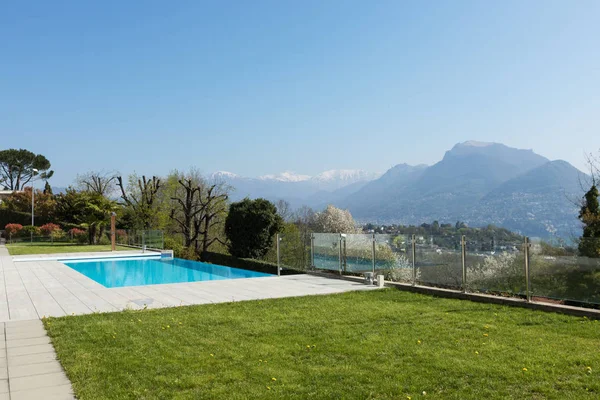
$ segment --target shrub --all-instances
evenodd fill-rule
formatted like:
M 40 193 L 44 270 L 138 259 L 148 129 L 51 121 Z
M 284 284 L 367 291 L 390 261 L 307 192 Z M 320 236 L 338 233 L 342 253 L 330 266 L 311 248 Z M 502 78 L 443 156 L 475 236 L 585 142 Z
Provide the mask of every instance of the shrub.
M 48 223 L 43 225 L 39 228 L 41 233 L 47 236 L 57 237 L 58 236 L 62 236 L 63 232 L 59 225 L 52 223 Z
M 183 254 L 184 247 L 181 242 L 176 239 L 172 237 L 165 237 L 164 242 L 164 248 L 169 250 L 173 250 L 174 257 L 181 258 L 186 258 L 182 256 Z
M 10 224 L 8 224 L 5 226 L 5 230 L 8 235 L 17 235 L 23 228 L 24 227 L 20 224 L 16 224 L 12 223 Z
M 22 230 L 20 232 L 20 236 L 27 237 L 31 236 L 31 235 L 35 236 L 39 236 L 40 234 L 40 228 L 35 226 L 27 225 L 29 226 L 24 226 Z
M 88 236 L 87 231 L 77 228 L 72 228 L 69 230 L 69 234 L 72 239 L 78 243 L 82 244 L 87 243 L 88 239 Z
M 127 231 L 123 229 L 117 229 L 115 233 L 117 243 L 126 244 L 128 244 L 128 238 Z

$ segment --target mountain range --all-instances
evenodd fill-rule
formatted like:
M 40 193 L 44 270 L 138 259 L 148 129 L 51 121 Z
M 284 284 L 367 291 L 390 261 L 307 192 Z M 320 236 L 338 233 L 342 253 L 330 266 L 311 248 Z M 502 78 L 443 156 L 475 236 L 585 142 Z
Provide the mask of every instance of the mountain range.
M 580 182 L 586 181 L 586 175 L 567 162 L 560 160 L 552 161 L 529 150 L 517 149 L 498 143 L 468 141 L 456 145 L 445 154 L 442 160 L 430 166 L 398 164 L 381 175 L 360 170 L 330 170 L 315 176 L 301 175 L 290 172 L 253 178 L 243 177 L 223 171 L 213 174 L 212 178 L 226 182 L 235 188 L 232 199 L 263 197 L 272 200 L 285 199 L 294 207 L 305 205 L 318 209 L 330 204 L 349 209 L 354 217 L 361 222 L 415 224 L 434 221 L 453 223 L 459 220 L 473 226 L 498 225 L 529 236 L 570 238 L 580 234 L 580 225 L 577 219 L 577 201 L 583 194 Z

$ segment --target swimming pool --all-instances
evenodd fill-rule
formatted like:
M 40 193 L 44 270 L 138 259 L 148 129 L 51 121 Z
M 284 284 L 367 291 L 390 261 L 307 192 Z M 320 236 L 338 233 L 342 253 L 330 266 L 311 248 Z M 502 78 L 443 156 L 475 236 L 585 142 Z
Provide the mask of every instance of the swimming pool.
M 64 264 L 108 288 L 173 283 L 246 278 L 268 277 L 273 275 L 264 273 L 199 262 L 175 258 L 156 258 L 120 259 L 70 260 L 63 261 Z

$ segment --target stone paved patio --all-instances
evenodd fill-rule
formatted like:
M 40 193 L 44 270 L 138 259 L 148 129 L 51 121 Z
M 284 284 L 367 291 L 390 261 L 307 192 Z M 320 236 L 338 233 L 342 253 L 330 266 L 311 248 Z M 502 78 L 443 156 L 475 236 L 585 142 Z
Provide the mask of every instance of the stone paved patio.
M 86 314 L 97 312 L 108 312 L 126 309 L 158 308 L 185 305 L 215 303 L 260 299 L 338 293 L 355 290 L 367 290 L 376 289 L 356 282 L 306 275 L 282 276 L 168 284 L 113 288 L 107 288 L 58 261 L 43 260 L 44 256 L 25 256 L 11 257 L 5 247 L 0 245 L 0 322 L 37 319 L 44 317 Z M 26 258 L 32 261 L 14 261 Z M 96 253 L 98 257 L 108 253 Z

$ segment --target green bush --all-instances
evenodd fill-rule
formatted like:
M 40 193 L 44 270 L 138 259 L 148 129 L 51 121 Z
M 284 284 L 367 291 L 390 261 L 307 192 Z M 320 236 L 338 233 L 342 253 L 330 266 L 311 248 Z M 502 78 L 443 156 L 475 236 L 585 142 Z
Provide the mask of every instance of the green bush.
M 20 236 L 25 237 L 30 237 L 33 233 L 33 236 L 40 236 L 41 234 L 40 227 L 28 225 L 23 227 L 23 228 L 20 232 Z

